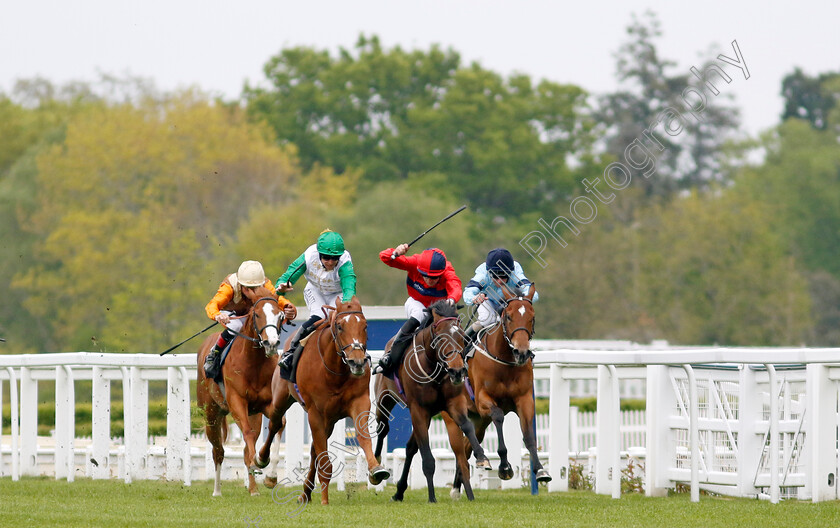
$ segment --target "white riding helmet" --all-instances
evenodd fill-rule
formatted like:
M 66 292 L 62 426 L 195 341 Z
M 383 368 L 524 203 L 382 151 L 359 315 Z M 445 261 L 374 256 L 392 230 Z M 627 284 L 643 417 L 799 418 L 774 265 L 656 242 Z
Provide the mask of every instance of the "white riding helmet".
M 248 287 L 255 287 L 265 285 L 266 279 L 263 267 L 259 261 L 244 261 L 240 266 L 237 272 L 237 279 L 240 285 Z

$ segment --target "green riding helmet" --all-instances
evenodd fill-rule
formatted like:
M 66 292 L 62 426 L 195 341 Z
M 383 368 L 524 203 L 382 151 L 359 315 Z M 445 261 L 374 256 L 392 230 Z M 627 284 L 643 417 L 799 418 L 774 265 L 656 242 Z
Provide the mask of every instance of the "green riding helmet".
M 340 234 L 334 231 L 326 230 L 319 237 L 317 241 L 317 251 L 321 254 L 331 256 L 341 256 L 345 250 L 344 242 Z

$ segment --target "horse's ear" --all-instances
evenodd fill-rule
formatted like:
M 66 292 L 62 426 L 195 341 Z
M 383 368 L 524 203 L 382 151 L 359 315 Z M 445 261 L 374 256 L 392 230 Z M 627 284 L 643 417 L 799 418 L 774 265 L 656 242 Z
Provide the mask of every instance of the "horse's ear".
M 534 283 L 531 283 L 529 290 L 526 296 L 527 300 L 532 300 L 536 292 L 535 285 Z
M 341 302 L 341 295 L 340 295 L 336 297 L 336 301 L 335 302 L 336 308 L 338 308 Z
M 501 289 L 502 292 L 504 297 L 504 300 L 508 300 L 516 297 L 517 295 L 514 291 L 510 290 L 512 289 L 506 286 L 508 285 L 503 285 Z

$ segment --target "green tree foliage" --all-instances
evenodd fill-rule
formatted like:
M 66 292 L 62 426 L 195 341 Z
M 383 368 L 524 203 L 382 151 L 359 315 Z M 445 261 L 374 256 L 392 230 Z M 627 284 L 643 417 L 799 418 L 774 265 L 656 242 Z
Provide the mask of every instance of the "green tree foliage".
M 247 221 L 252 209 L 282 204 L 289 182 L 301 179 L 292 152 L 273 146 L 264 130 L 247 122 L 240 111 L 213 104 L 199 94 L 187 93 L 162 100 L 147 99 L 138 104 L 103 105 L 86 110 L 69 121 L 64 141 L 41 152 L 37 158 L 37 205 L 27 224 L 40 239 L 36 245 L 37 263 L 15 277 L 13 286 L 28 293 L 24 306 L 41 321 L 48 321 L 57 350 L 88 349 L 94 336 L 94 347 L 112 351 L 145 351 L 165 348 L 166 344 L 193 330 L 202 308 L 226 273 L 233 272 L 241 259 L 231 248 L 239 226 Z
M 840 86 L 836 82 L 840 77 L 840 73 L 825 73 L 815 77 L 809 76 L 797 68 L 783 79 L 781 93 L 785 100 L 783 112 L 781 118 L 783 122 L 790 118 L 803 119 L 807 121 L 816 129 L 823 130 L 827 128 L 829 115 L 836 105 L 837 99 L 840 94 Z
M 506 79 L 475 64 L 464 68 L 457 53 L 451 50 L 443 51 L 434 45 L 429 51 L 384 50 L 377 38 L 360 38 L 354 53 L 341 48 L 338 58 L 311 48 L 286 48 L 268 62 L 264 69 L 271 89 L 246 87 L 245 96 L 251 116 L 267 122 L 274 128 L 281 143 L 290 142 L 297 145 L 305 168 L 319 162 L 341 172 L 353 167 L 360 169 L 366 182 L 403 181 L 414 175 L 446 174 L 447 184 L 479 210 L 515 216 L 526 210 L 545 209 L 558 197 L 569 194 L 576 183 L 565 159 L 573 153 L 586 162 L 591 139 L 585 92 L 577 87 L 543 81 L 535 85 L 527 75 L 516 75 Z
M 642 222 L 642 304 L 663 336 L 675 343 L 706 345 L 800 345 L 806 338 L 811 321 L 807 282 L 798 271 L 782 237 L 772 226 L 773 209 L 766 205 L 734 195 L 694 195 L 675 200 L 665 208 L 655 208 L 648 219 Z

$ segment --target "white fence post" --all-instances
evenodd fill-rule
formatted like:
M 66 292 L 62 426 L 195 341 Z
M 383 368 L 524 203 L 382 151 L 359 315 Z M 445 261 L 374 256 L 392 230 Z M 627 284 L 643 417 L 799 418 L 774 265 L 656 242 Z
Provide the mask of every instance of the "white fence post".
M 111 408 L 110 403 L 110 380 L 106 379 L 102 367 L 94 366 L 92 370 L 92 435 L 91 458 L 85 463 L 88 470 L 88 476 L 97 479 L 106 479 L 110 477 L 109 465 Z
M 37 464 L 37 424 L 38 382 L 32 378 L 31 368 L 21 367 L 20 388 L 20 471 L 22 475 L 38 476 Z
M 674 449 L 669 439 L 668 417 L 673 406 L 674 398 L 667 366 L 659 365 L 648 365 L 647 370 L 646 397 L 646 447 L 645 470 L 645 495 L 652 497 L 662 497 L 667 495 L 668 485 L 667 470 L 670 466 L 670 462 L 674 457 Z
M 523 485 L 523 479 L 525 474 L 530 475 L 530 465 L 526 471 L 522 464 L 523 436 L 520 424 L 520 419 L 514 412 L 510 412 L 505 416 L 503 424 L 503 432 L 506 446 L 508 450 L 508 459 L 513 469 L 514 475 L 512 479 L 505 481 L 501 481 L 501 485 L 502 489 L 510 489 L 521 488 Z
M 758 472 L 764 446 L 763 439 L 763 434 L 756 430 L 756 423 L 762 420 L 762 388 L 758 385 L 757 373 L 748 365 L 742 365 L 739 374 L 739 390 L 738 397 L 739 413 L 737 454 L 738 452 L 738 466 L 737 470 L 738 492 L 739 496 L 755 496 L 759 493 L 755 485 L 755 478 Z
M 184 368 L 168 367 L 167 414 L 166 478 L 166 480 L 183 480 L 189 485 L 189 472 L 187 468 L 189 457 L 190 442 L 189 437 L 190 423 L 189 410 L 189 385 Z
M 10 395 L 10 406 L 11 410 L 10 414 L 11 424 L 11 459 L 12 481 L 18 481 L 20 477 L 20 465 L 19 436 L 20 432 L 19 421 L 19 403 L 17 378 L 13 368 L 6 366 L 6 370 L 9 377 Z
M 811 492 L 813 502 L 817 502 L 837 499 L 837 458 L 835 432 L 838 428 L 837 417 L 838 394 L 836 383 L 829 378 L 830 367 L 819 364 L 807 365 L 807 389 L 808 397 L 807 404 L 809 415 L 807 419 L 808 424 L 806 438 L 807 449 L 810 454 Z
M 74 441 L 75 435 L 75 398 L 73 373 L 69 366 L 55 366 L 56 383 L 55 398 L 56 403 L 55 416 L 55 479 L 65 478 L 69 481 L 73 481 L 75 469 Z
M 285 477 L 291 481 L 291 485 L 303 484 L 305 477 L 305 473 L 301 474 L 299 468 L 302 468 L 303 457 L 304 423 L 304 409 L 298 404 L 294 404 L 286 411 L 285 444 Z
M 126 450 L 125 459 L 127 478 L 132 480 L 145 478 L 146 472 L 146 461 L 148 434 L 148 380 L 142 378 L 142 369 L 134 365 L 130 370 L 130 403 L 132 423 L 125 423 L 125 446 Z
M 620 497 L 620 437 L 617 433 L 617 428 L 620 423 L 620 409 L 617 374 L 613 366 L 598 365 L 597 401 L 597 452 L 595 486 L 595 492 L 599 494 L 609 494 L 615 498 Z M 619 492 L 617 497 L 615 491 L 615 481 L 619 484 Z
M 563 367 L 554 363 L 550 367 L 549 430 L 549 472 L 553 478 L 548 485 L 548 491 L 568 491 L 570 419 L 569 392 L 569 381 L 563 377 Z

